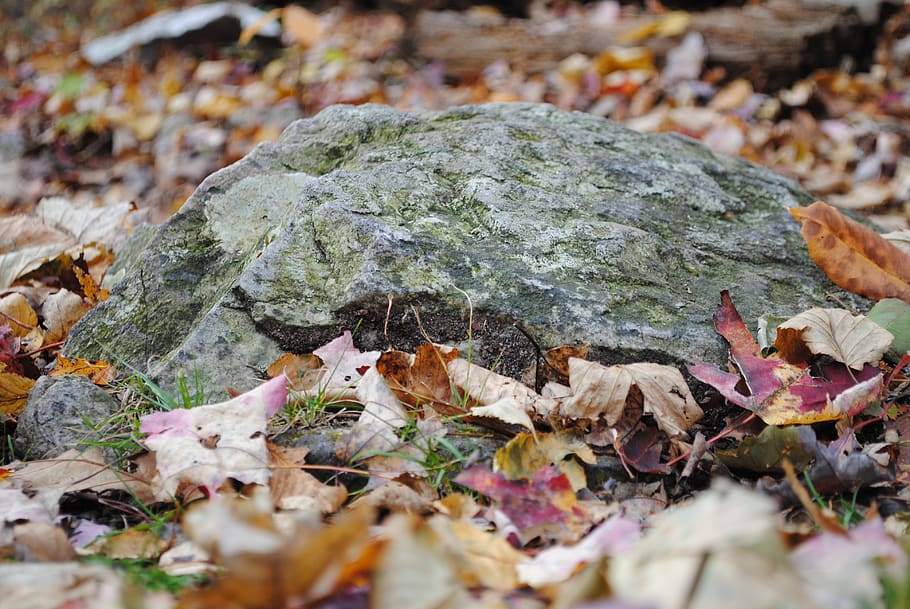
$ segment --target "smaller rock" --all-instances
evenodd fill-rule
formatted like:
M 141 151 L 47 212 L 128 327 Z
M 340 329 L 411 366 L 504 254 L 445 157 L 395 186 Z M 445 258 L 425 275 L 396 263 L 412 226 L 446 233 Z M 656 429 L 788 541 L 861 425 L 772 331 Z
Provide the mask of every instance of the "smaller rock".
M 17 454 L 22 458 L 31 460 L 55 457 L 70 449 L 83 446 L 85 441 L 99 439 L 99 433 L 87 423 L 98 424 L 115 413 L 118 408 L 117 401 L 85 377 L 69 375 L 57 377 L 40 377 L 31 391 L 25 408 L 18 420 L 14 443 Z

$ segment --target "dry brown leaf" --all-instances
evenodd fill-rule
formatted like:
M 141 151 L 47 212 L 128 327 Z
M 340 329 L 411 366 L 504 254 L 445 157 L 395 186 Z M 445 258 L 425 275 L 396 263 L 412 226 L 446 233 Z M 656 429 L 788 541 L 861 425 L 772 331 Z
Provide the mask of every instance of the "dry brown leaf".
M 408 416 L 402 404 L 388 386 L 376 367 L 371 367 L 357 383 L 356 392 L 358 400 L 365 407 L 354 426 L 336 442 L 336 453 L 343 461 L 350 461 L 359 455 L 370 453 L 378 453 L 392 450 L 399 444 L 398 429 L 407 424 Z
M 29 487 L 40 491 L 48 508 L 52 514 L 56 514 L 57 501 L 64 493 L 90 489 L 97 492 L 114 489 L 126 491 L 144 503 L 150 504 L 155 501 L 150 485 L 142 479 L 141 472 L 134 474 L 115 470 L 105 464 L 102 449 L 98 447 L 92 447 L 82 452 L 72 449 L 52 459 L 40 460 L 10 464 L 9 468 L 14 470 L 10 478 L 20 481 Z
M 747 80 L 741 78 L 732 81 L 717 93 L 711 100 L 708 105 L 712 109 L 720 111 L 730 111 L 740 107 L 751 97 L 754 91 L 751 83 Z
M 649 363 L 641 363 L 606 367 L 598 363 L 572 359 L 570 363 L 570 385 L 573 390 L 573 396 L 562 401 L 559 413 L 567 417 L 595 419 L 602 416 L 610 426 L 621 418 L 631 386 L 636 385 L 642 393 L 644 412 L 651 413 L 660 428 L 671 438 L 678 438 L 686 434 L 691 425 L 703 416 L 681 374 L 675 367 Z
M 70 330 L 80 318 L 91 309 L 92 305 L 85 302 L 83 298 L 77 294 L 66 289 L 62 289 L 47 297 L 42 308 L 44 319 L 44 325 L 48 328 L 45 337 L 45 342 L 56 342 L 66 338 Z
M 800 358 L 803 344 L 813 354 L 826 354 L 854 369 L 859 370 L 867 363 L 874 363 L 879 361 L 894 339 L 893 335 L 871 320 L 861 315 L 855 316 L 843 309 L 829 309 L 814 307 L 794 317 L 779 325 L 775 342 L 775 346 L 789 362 L 806 361 Z
M 308 448 L 303 447 L 299 448 L 283 447 L 268 442 L 270 466 L 273 472 L 268 484 L 276 507 L 285 510 L 315 510 L 322 514 L 330 514 L 336 512 L 346 500 L 348 495 L 346 488 L 342 485 L 330 486 L 323 483 L 303 469 Z
M 112 535 L 99 536 L 80 552 L 95 555 L 102 555 L 114 560 L 129 559 L 157 559 L 161 554 L 172 546 L 175 538 L 162 536 L 161 532 L 144 526 L 137 528 L 130 528 Z
M 855 293 L 877 300 L 889 297 L 896 297 L 910 303 L 910 256 L 870 229 L 849 218 L 822 202 L 818 201 L 807 207 L 790 208 L 791 215 L 803 223 L 801 232 L 807 244 L 811 257 L 836 285 Z
M 29 522 L 14 526 L 13 532 L 16 558 L 23 562 L 59 562 L 71 560 L 75 557 L 75 553 L 64 531 L 59 527 L 47 522 Z
M 14 292 L 0 298 L 0 323 L 9 322 L 13 336 L 21 338 L 25 336 L 36 327 L 38 320 L 37 315 L 26 299 L 22 294 Z
M 387 351 L 382 354 L 376 364 L 378 370 L 390 388 L 402 402 L 413 407 L 421 405 L 432 405 L 435 410 L 445 415 L 457 415 L 465 413 L 452 403 L 452 386 L 446 368 L 447 363 L 458 357 L 458 351 L 454 349 L 443 349 L 436 345 L 426 343 L 420 345 L 413 356 L 399 351 Z
M 16 415 L 22 412 L 26 405 L 28 396 L 30 391 L 34 385 L 35 381 L 26 377 L 16 374 L 4 372 L 0 372 L 0 413 L 8 415 Z M 5 366 L 0 363 L 0 371 Z
M 441 539 L 446 547 L 457 554 L 457 563 L 460 567 L 459 577 L 472 586 L 481 586 L 496 590 L 511 591 L 519 586 L 515 565 L 527 560 L 526 556 L 510 544 L 503 536 L 484 530 L 470 522 L 454 520 L 440 516 L 433 516 L 428 521 L 429 525 Z
M 546 417 L 554 411 L 557 404 L 555 400 L 541 396 L 528 387 L 516 380 L 496 373 L 462 359 L 455 359 L 447 363 L 447 373 L 456 387 L 479 406 L 490 406 L 502 400 L 510 400 L 518 404 L 527 414 Z
M 317 388 L 324 372 L 323 363 L 318 356 L 311 354 L 299 355 L 291 353 L 285 353 L 273 362 L 267 369 L 266 373 L 271 379 L 283 373 L 288 379 L 290 388 L 296 391 L 305 391 Z

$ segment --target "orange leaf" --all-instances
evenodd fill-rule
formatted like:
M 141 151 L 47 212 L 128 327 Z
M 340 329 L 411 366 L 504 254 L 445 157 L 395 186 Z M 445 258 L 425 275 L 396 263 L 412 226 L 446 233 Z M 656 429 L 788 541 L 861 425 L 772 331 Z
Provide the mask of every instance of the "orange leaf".
M 76 358 L 70 359 L 63 356 L 58 353 L 56 357 L 56 367 L 48 374 L 51 376 L 60 376 L 72 374 L 88 377 L 97 385 L 108 385 L 116 378 L 116 371 L 108 362 L 100 360 L 96 361 L 92 361 L 81 358 Z
M 894 296 L 910 303 L 910 254 L 905 253 L 875 232 L 859 223 L 846 217 L 834 208 L 818 201 L 807 207 L 790 208 L 791 215 L 803 223 L 801 233 L 807 244 L 810 256 L 835 284 L 854 293 L 876 300 Z
M 324 28 L 319 17 L 310 11 L 298 5 L 290 4 L 283 8 L 281 15 L 282 24 L 285 31 L 295 42 L 300 44 L 305 47 L 309 47 L 316 43 L 322 36 L 324 32 Z

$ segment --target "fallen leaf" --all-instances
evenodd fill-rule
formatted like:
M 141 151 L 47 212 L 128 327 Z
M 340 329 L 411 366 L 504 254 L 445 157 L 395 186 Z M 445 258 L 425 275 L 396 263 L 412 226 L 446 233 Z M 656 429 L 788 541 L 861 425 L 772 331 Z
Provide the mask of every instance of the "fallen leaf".
M 115 560 L 128 559 L 156 559 L 174 544 L 174 538 L 162 534 L 162 532 L 146 526 L 133 527 L 97 538 L 80 551 L 80 554 L 99 555 Z
M 550 398 L 544 398 L 527 386 L 512 378 L 503 376 L 460 358 L 448 362 L 446 366 L 449 378 L 461 394 L 479 406 L 488 406 L 504 400 L 509 404 L 508 400 L 517 404 L 530 416 L 538 416 L 545 417 L 554 412 L 558 402 Z
M 0 361 L 0 413 L 8 415 L 16 415 L 21 413 L 24 409 L 27 403 L 28 395 L 35 383 L 35 380 L 14 373 L 4 372 L 5 365 Z
M 213 495 L 227 478 L 232 478 L 244 483 L 268 484 L 270 473 L 268 467 L 268 452 L 265 439 L 268 418 L 285 405 L 287 398 L 287 378 L 281 375 L 252 390 L 228 401 L 189 409 L 178 409 L 146 415 L 141 419 L 140 432 L 148 435 L 142 442 L 156 455 L 157 474 L 152 481 L 157 499 L 166 500 L 174 497 L 182 485 L 201 487 Z
M 791 558 L 798 573 L 807 584 L 808 592 L 819 607 L 870 607 L 878 605 L 884 596 L 882 580 L 884 574 L 897 579 L 906 577 L 907 557 L 900 544 L 886 532 L 884 524 L 879 517 L 865 521 L 841 534 L 822 532 L 805 541 L 793 551 Z
M 305 391 L 316 388 L 324 374 L 323 363 L 318 356 L 312 354 L 300 355 L 289 353 L 285 353 L 268 366 L 266 373 L 271 379 L 283 373 L 288 379 L 290 388 L 296 391 Z
M 73 374 L 90 378 L 92 382 L 98 385 L 108 385 L 115 380 L 117 372 L 108 362 L 99 360 L 95 361 L 88 360 L 76 357 L 71 359 L 65 357 L 58 353 L 56 356 L 56 362 L 54 367 L 48 376 L 61 376 Z
M 691 22 L 691 17 L 688 12 L 680 11 L 672 11 L 635 28 L 622 33 L 618 38 L 619 42 L 624 43 L 636 42 L 653 37 L 663 38 L 675 36 L 684 33 L 688 28 Z
M 118 470 L 105 463 L 103 452 L 100 447 L 91 447 L 83 451 L 71 449 L 52 459 L 31 461 L 24 463 L 16 462 L 9 466 L 13 471 L 10 478 L 25 487 L 32 490 L 41 499 L 49 513 L 56 515 L 60 498 L 66 493 L 89 490 L 99 493 L 115 489 L 128 493 L 143 502 L 149 504 L 155 501 L 150 485 L 142 479 L 140 473 L 131 473 Z
M 298 448 L 282 447 L 268 442 L 269 455 L 272 471 L 269 486 L 275 506 L 283 510 L 309 510 L 321 514 L 332 514 L 342 506 L 348 497 L 348 492 L 343 485 L 326 485 L 305 470 L 305 458 L 308 448 Z
M 866 363 L 877 363 L 894 340 L 894 336 L 870 319 L 861 315 L 854 315 L 843 309 L 829 309 L 814 307 L 791 318 L 778 326 L 775 346 L 789 362 L 806 361 L 798 355 L 803 352 L 803 345 L 812 353 L 829 355 L 836 360 L 856 370 L 861 370 Z
M 578 540 L 590 524 L 588 516 L 577 500 L 568 478 L 555 467 L 543 467 L 529 480 L 508 480 L 502 473 L 494 473 L 478 465 L 460 473 L 454 481 L 493 499 L 497 509 L 501 510 L 518 530 L 523 544 L 538 536 L 546 540 L 573 541 Z
M 380 355 L 379 351 L 365 352 L 359 351 L 354 345 L 352 336 L 350 331 L 345 331 L 341 336 L 335 339 L 313 351 L 323 362 L 327 372 L 320 383 L 328 389 L 336 389 L 356 386 L 368 369 L 374 367 Z
M 526 560 L 518 564 L 516 568 L 520 581 L 535 588 L 562 582 L 566 580 L 585 563 L 592 563 L 604 557 L 624 552 L 632 548 L 640 535 L 642 525 L 620 515 L 614 515 L 596 527 L 579 542 L 570 546 L 560 545 L 545 549 L 530 560 Z
M 650 527 L 632 547 L 611 557 L 608 564 L 608 579 L 611 588 L 620 599 L 659 609 L 671 609 L 687 606 L 719 609 L 729 606 L 732 597 L 739 609 L 760 609 L 768 607 L 809 609 L 815 607 L 806 594 L 803 583 L 788 560 L 787 552 L 778 530 L 777 504 L 771 499 L 721 478 L 707 491 L 697 496 L 693 501 L 665 511 L 654 518 Z
M 815 433 L 809 425 L 795 425 L 786 427 L 768 426 L 757 436 L 746 437 L 732 450 L 716 450 L 715 454 L 727 467 L 744 469 L 759 473 L 782 472 L 780 464 L 783 459 L 789 459 L 796 469 L 800 471 L 804 470 L 811 462 L 816 441 Z
M 34 310 L 29 304 L 27 299 L 22 294 L 14 292 L 6 295 L 0 298 L 0 320 L 9 324 L 13 336 L 21 338 L 27 335 L 38 324 L 38 317 Z
M 652 414 L 659 427 L 672 439 L 677 439 L 685 435 L 692 424 L 703 416 L 679 370 L 675 367 L 649 363 L 618 365 L 607 367 L 597 363 L 572 358 L 569 362 L 569 379 L 573 394 L 570 398 L 563 399 L 559 408 L 560 415 L 572 418 L 596 419 L 602 416 L 610 426 L 615 424 L 622 415 L 631 386 L 636 385 L 642 393 L 644 412 Z
M 555 466 L 570 479 L 573 489 L 577 491 L 587 486 L 584 470 L 577 461 L 564 459 L 569 455 L 573 455 L 583 462 L 590 464 L 596 463 L 596 457 L 590 447 L 583 442 L 577 435 L 569 432 L 539 434 L 535 436 L 523 433 L 517 435 L 495 453 L 493 461 L 494 471 L 500 471 L 510 480 L 531 479 L 537 471 L 544 467 Z
M 426 343 L 419 346 L 413 356 L 399 351 L 388 351 L 383 353 L 376 363 L 377 368 L 390 388 L 402 402 L 414 408 L 431 407 L 441 414 L 448 416 L 464 414 L 464 410 L 453 404 L 452 385 L 445 365 L 458 358 L 458 349 L 443 349 L 436 345 Z
M 910 303 L 910 256 L 872 230 L 849 218 L 820 200 L 807 207 L 790 208 L 791 215 L 803 223 L 801 232 L 807 244 L 810 256 L 835 284 L 854 293 L 876 300 L 894 296 Z
M 511 545 L 507 540 L 493 532 L 484 530 L 470 522 L 455 520 L 437 515 L 431 517 L 428 521 L 429 526 L 434 530 L 450 553 L 455 554 L 459 568 L 459 578 L 472 587 L 482 586 L 489 589 L 510 592 L 519 585 L 516 569 L 517 564 L 526 560 L 526 556 Z
M 399 444 L 398 431 L 408 423 L 408 415 L 398 398 L 389 388 L 382 376 L 375 367 L 371 367 L 357 384 L 356 391 L 358 399 L 364 408 L 351 430 L 341 436 L 336 443 L 336 454 L 344 461 L 351 461 L 362 457 L 394 450 Z
M 899 356 L 910 351 L 910 304 L 896 298 L 887 298 L 876 303 L 868 313 L 868 318 L 872 320 L 894 336 L 894 340 L 891 346 L 892 351 Z
M 45 522 L 29 522 L 13 526 L 14 550 L 16 559 L 22 562 L 62 562 L 71 560 L 75 558 L 75 553 L 64 531 L 58 526 Z
M 761 357 L 760 348 L 746 327 L 734 306 L 727 291 L 721 293 L 722 301 L 714 317 L 716 329 L 730 344 L 731 359 L 740 371 L 749 391 L 748 396 L 739 392 L 740 375 L 721 370 L 714 365 L 698 362 L 688 365 L 689 372 L 698 379 L 715 387 L 727 400 L 756 414 L 768 425 L 806 424 L 821 421 L 834 420 L 857 414 L 876 401 L 881 389 L 881 373 L 875 366 L 866 365 L 855 375 L 845 365 L 837 363 L 821 366 L 821 377 L 813 377 L 807 364 L 791 364 L 776 356 Z M 838 400 L 840 394 L 867 380 L 866 385 Z

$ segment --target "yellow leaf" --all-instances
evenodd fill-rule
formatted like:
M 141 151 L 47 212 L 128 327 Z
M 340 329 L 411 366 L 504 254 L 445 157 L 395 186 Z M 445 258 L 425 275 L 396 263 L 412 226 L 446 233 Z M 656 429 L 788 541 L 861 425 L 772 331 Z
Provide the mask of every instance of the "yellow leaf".
M 0 413 L 11 415 L 16 415 L 22 412 L 25 407 L 29 393 L 36 381 L 16 374 L 0 372 Z
M 37 315 L 23 295 L 19 293 L 10 293 L 0 299 L 0 323 L 9 322 L 12 331 L 12 335 L 19 338 L 26 336 L 30 331 L 34 329 L 38 321 Z

